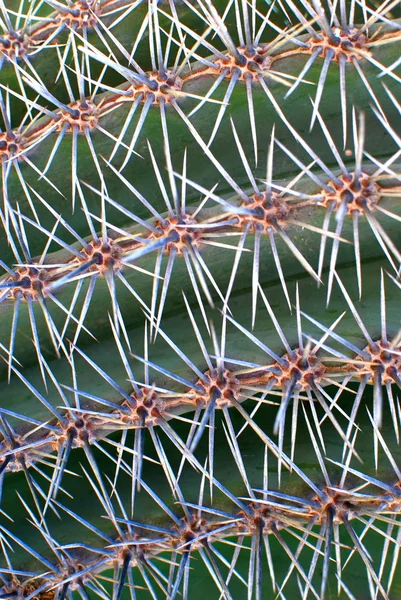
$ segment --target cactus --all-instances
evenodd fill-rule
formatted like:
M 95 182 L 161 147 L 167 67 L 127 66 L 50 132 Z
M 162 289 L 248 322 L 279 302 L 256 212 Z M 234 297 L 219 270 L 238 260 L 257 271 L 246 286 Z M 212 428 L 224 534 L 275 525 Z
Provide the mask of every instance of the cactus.
M 305 598 L 394 599 L 399 597 L 400 500 L 401 356 L 400 311 L 401 17 L 399 1 L 241 0 L 0 0 L 0 358 L 0 597 L 21 599 L 156 598 Z

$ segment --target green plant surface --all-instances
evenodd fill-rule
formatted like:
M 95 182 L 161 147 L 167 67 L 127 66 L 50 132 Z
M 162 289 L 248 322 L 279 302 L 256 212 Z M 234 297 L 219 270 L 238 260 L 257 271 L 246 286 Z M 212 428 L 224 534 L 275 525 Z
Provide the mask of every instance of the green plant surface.
M 351 467 L 367 476 L 376 477 L 376 469 L 372 460 L 373 454 L 371 448 L 374 443 L 374 429 L 365 409 L 373 410 L 367 397 L 368 404 L 360 407 L 358 413 L 358 426 L 362 429 L 354 448 L 360 457 L 351 461 Z M 217 437 L 220 419 L 216 413 L 216 444 L 214 452 L 216 457 L 213 476 L 233 493 L 239 495 L 247 493 L 238 489 L 238 478 L 235 474 L 235 459 L 229 469 L 229 459 L 225 457 L 228 450 L 226 441 Z M 265 353 L 235 327 L 227 329 L 226 354 L 231 358 L 265 364 Z M 164 331 L 191 360 L 203 370 L 204 361 L 195 341 L 189 338 L 181 316 L 164 318 Z M 121 396 L 100 378 L 94 386 L 93 371 L 88 371 L 87 364 L 80 356 L 75 359 L 75 373 L 74 378 L 85 399 L 86 390 L 98 397 L 114 402 Z M 121 358 L 115 350 L 115 345 L 110 343 L 110 351 L 105 341 L 100 345 L 95 345 L 87 355 L 118 382 L 126 387 L 124 369 L 121 364 Z M 239 441 L 251 486 L 259 487 L 258 481 L 263 458 L 255 454 L 256 448 L 254 438 L 258 438 L 258 430 L 253 431 L 248 426 L 246 438 Z M 166 353 L 164 340 L 159 336 L 155 346 L 151 347 L 149 360 L 187 379 L 191 378 L 191 369 L 182 365 L 182 360 L 174 353 Z M 33 404 L 32 390 L 26 390 L 25 386 L 16 382 L 13 375 L 14 397 L 9 399 L 11 409 L 27 415 L 29 406 L 35 418 L 48 422 L 49 411 L 41 411 L 38 401 Z M 286 455 L 307 456 L 311 450 L 311 441 L 317 434 L 310 422 L 311 414 L 307 418 L 300 415 L 295 448 L 288 439 L 283 449 Z M 371 311 L 370 295 L 374 295 L 375 284 L 367 285 L 368 291 L 358 312 L 373 339 L 377 339 L 380 334 L 381 324 L 380 310 Z M 282 355 L 282 344 L 273 325 L 264 318 L 266 308 L 262 306 L 258 311 L 257 322 L 258 326 L 254 333 L 264 344 L 268 340 L 270 349 Z M 281 475 L 280 489 L 286 489 L 287 493 L 308 498 L 313 497 L 304 479 L 300 478 L 299 471 L 287 473 L 283 465 L 280 469 Z M 340 461 L 343 450 L 341 440 L 336 430 L 326 418 L 323 430 L 326 454 L 330 459 Z M 335 331 L 338 335 L 345 336 L 347 341 L 363 347 L 365 340 L 354 318 L 350 315 L 341 321 Z M 281 304 L 271 304 L 291 346 L 297 343 L 297 336 L 293 326 L 295 315 L 290 316 Z M 277 407 L 265 405 L 259 411 L 254 423 L 271 438 Z M 146 500 L 142 500 L 139 492 L 136 502 L 135 514 L 141 523 L 144 518 L 153 523 L 164 523 L 163 518 L 158 518 L 157 505 L 153 517 Z M 322 475 L 313 460 L 297 461 L 297 468 L 316 485 L 323 485 Z M 392 303 L 394 286 L 390 286 L 386 295 L 386 315 L 388 323 L 399 323 L 399 314 L 396 294 Z M 382 426 L 382 434 L 387 436 L 386 450 L 397 457 L 398 447 L 394 434 L 394 423 L 388 417 Z M 194 484 L 199 475 L 191 470 L 192 475 L 182 475 L 182 492 L 189 503 L 197 501 L 192 495 L 199 484 Z M 58 361 L 49 365 L 58 382 L 71 387 L 71 375 L 61 368 L 66 365 Z M 269 446 L 269 453 L 273 452 L 269 462 L 269 489 L 274 490 L 277 485 L 277 464 L 274 458 L 274 446 Z M 108 456 L 100 455 L 96 460 L 103 477 L 107 475 L 113 479 L 113 464 Z M 333 298 L 338 310 L 330 310 L 330 322 L 334 322 L 346 304 L 340 290 L 336 289 Z M 343 284 L 356 293 L 355 278 L 351 268 L 343 268 L 340 273 Z M 146 460 L 143 474 L 148 485 L 160 478 L 160 466 L 149 465 L 149 474 Z M 36 368 L 36 373 L 31 369 L 24 371 L 24 376 L 44 394 L 40 371 Z M 341 407 L 347 415 L 351 413 L 355 392 L 350 391 L 341 393 Z M 127 481 L 119 486 L 119 493 L 128 508 L 131 480 L 123 473 L 119 476 Z M 174 472 L 179 466 L 180 454 L 165 440 L 163 447 L 169 448 L 169 463 Z M 132 351 L 139 353 L 143 343 L 141 330 L 134 330 L 128 334 L 132 342 Z M 300 298 L 309 297 L 314 286 L 312 279 L 304 279 L 299 282 Z M 366 274 L 366 282 L 377 281 L 380 265 L 378 261 L 369 264 Z M 232 299 L 231 307 L 233 315 L 237 316 L 245 304 L 246 293 Z M 385 459 L 385 464 L 380 467 L 383 482 L 392 484 L 395 475 Z M 324 297 L 323 291 L 321 295 L 314 293 L 314 302 L 308 304 L 308 311 L 315 316 Z M 67 481 L 76 470 L 77 457 L 70 457 L 63 480 Z M 224 497 L 218 500 L 218 490 L 215 491 L 214 506 L 221 510 L 229 510 L 230 505 Z M 168 378 L 158 375 L 156 370 L 153 382 L 158 386 L 171 388 Z M 244 423 L 242 413 L 234 412 L 232 419 L 236 430 L 240 430 Z M 84 509 L 79 515 L 99 527 L 102 520 L 93 522 L 93 510 L 88 507 L 89 513 Z M 147 439 L 144 449 L 146 456 L 157 460 L 154 447 L 149 447 L 151 437 Z M 174 430 L 185 440 L 189 426 L 179 422 Z M 209 453 L 207 444 L 202 443 L 196 453 L 199 464 L 203 463 L 202 455 Z M 75 526 L 70 526 L 66 537 L 59 542 L 70 543 L 74 533 L 79 536 Z M 78 490 L 72 483 L 70 491 L 79 496 L 87 494 L 80 483 Z M 48 398 L 55 406 L 60 402 L 58 393 L 49 392 Z M 306 324 L 307 335 L 317 336 L 319 330 Z M 81 453 L 80 462 L 85 461 L 82 466 L 87 471 L 90 466 L 80 450 L 73 450 Z M 387 331 L 390 340 L 396 335 L 398 327 L 393 331 L 390 326 Z M 269 297 L 277 297 L 279 293 L 272 288 L 267 291 Z M 240 320 L 244 327 L 250 326 L 249 316 Z M 158 493 L 164 493 L 168 502 L 168 489 L 158 487 Z M 339 414 L 339 420 L 345 431 L 347 423 Z M 253 403 L 249 400 L 244 406 L 251 412 Z M 193 310 L 194 320 L 199 320 L 199 310 Z M 333 348 L 341 349 L 341 345 L 334 340 Z M 67 499 L 67 507 L 76 505 Z M 340 474 L 332 472 L 331 477 L 337 478 Z M 4 400 L 4 409 L 8 409 L 8 402 Z M 320 419 L 325 412 L 319 411 Z M 133 369 L 138 361 L 133 361 Z M 289 417 L 287 427 L 291 427 Z M 93 450 L 99 452 L 97 445 Z M 304 427 L 307 421 L 310 427 Z M 17 396 L 20 402 L 14 401 Z M 10 474 L 5 477 L 16 477 Z M 331 394 L 335 393 L 331 387 Z
M 24 600 L 177 600 L 208 596 L 221 600 L 349 599 L 394 600 L 400 593 L 399 565 L 401 332 L 400 163 L 401 16 L 398 2 L 290 0 L 278 3 L 210 0 L 0 0 L 0 598 Z
M 105 162 L 115 150 L 122 124 L 129 117 L 129 126 L 125 138 L 131 139 L 142 113 L 140 107 L 130 116 L 132 101 L 111 105 L 111 110 L 98 120 L 99 128 L 89 129 L 86 135 L 79 135 L 76 140 L 77 148 L 73 151 L 71 131 L 67 131 L 62 141 L 58 132 L 48 128 L 54 120 L 50 117 L 39 119 L 32 127 L 34 134 L 32 151 L 28 142 L 26 156 L 36 169 L 22 161 L 19 165 L 23 180 L 44 198 L 51 192 L 53 199 L 52 206 L 82 236 L 86 235 L 86 224 L 79 209 L 79 196 L 76 188 L 79 180 L 100 188 L 99 170 L 111 197 L 122 206 L 126 206 L 126 194 L 120 180 Z M 181 166 L 185 149 L 188 155 L 188 178 L 196 178 L 191 165 L 202 165 L 196 174 L 199 185 L 216 184 L 222 177 L 188 128 L 188 122 L 171 106 L 165 106 L 172 165 Z M 293 135 L 279 118 L 264 86 L 257 82 L 252 88 L 253 104 L 260 142 L 258 146 L 258 163 L 262 171 L 256 171 L 257 176 L 264 176 L 271 126 L 275 125 L 277 138 L 286 146 L 292 145 Z M 366 112 L 366 125 L 371 134 L 365 139 L 365 150 L 384 160 L 395 152 L 394 142 L 371 111 L 367 110 L 373 99 L 360 78 L 349 89 L 348 104 Z M 311 84 L 300 85 L 290 97 L 284 100 L 288 88 L 281 83 L 271 82 L 266 78 L 268 94 L 273 89 L 273 99 L 283 110 L 287 119 L 290 114 L 292 125 L 301 137 L 308 132 L 311 109 Z M 13 206 L 17 205 L 27 214 L 32 213 L 32 204 L 42 227 L 50 228 L 55 221 L 34 193 L 21 189 L 21 177 L 13 168 L 9 168 L 5 183 L 9 200 Z M 239 83 L 234 89 L 230 102 L 230 115 L 234 122 L 245 153 L 249 155 L 253 150 L 254 142 L 250 125 L 247 94 L 244 84 Z M 240 185 L 246 182 L 241 160 L 235 145 L 227 146 L 225 141 L 231 134 L 230 119 L 223 119 L 211 149 L 212 153 L 229 173 L 238 173 L 236 179 Z M 161 116 L 158 106 L 151 106 L 144 122 L 133 150 L 146 159 L 148 155 L 148 140 L 159 164 L 164 160 L 163 146 L 155 142 L 162 135 Z M 335 127 L 337 113 L 333 108 L 333 97 L 339 99 L 339 69 L 334 65 L 330 68 L 325 85 L 325 92 L 320 104 L 320 110 L 337 146 L 341 147 L 342 131 Z M 203 75 L 201 70 L 196 77 L 192 75 L 183 87 L 184 96 L 177 99 L 178 108 L 187 117 L 198 102 L 187 95 L 194 94 L 202 98 L 211 88 L 217 77 L 207 74 Z M 209 101 L 189 120 L 197 132 L 201 131 L 205 140 L 209 139 L 221 105 Z M 154 181 L 147 176 L 141 160 L 134 156 L 123 174 L 150 199 L 155 194 Z M 372 80 L 371 89 L 389 120 L 397 122 L 398 111 L 374 74 L 377 69 L 368 63 L 364 67 L 365 77 Z M 308 143 L 328 167 L 333 167 L 336 162 L 329 147 L 321 145 L 321 130 L 317 124 L 308 137 Z M 280 59 L 280 71 L 296 73 L 302 70 L 303 57 L 291 56 Z M 387 64 L 393 62 L 397 56 L 396 45 L 390 44 L 379 47 L 377 59 Z M 278 178 L 296 172 L 293 161 L 282 156 L 274 172 Z M 124 143 L 125 136 L 118 144 L 119 149 L 113 160 L 117 169 L 125 162 L 130 143 Z M 98 200 L 96 196 L 85 190 L 85 200 L 88 211 L 97 213 Z M 308 73 L 308 81 L 317 84 L 322 65 L 315 64 Z M 229 83 L 223 80 L 218 89 L 218 97 L 210 99 L 222 103 Z M 95 104 L 101 106 L 109 98 L 116 98 L 113 91 L 94 99 Z M 64 197 L 70 187 L 73 191 L 74 214 L 71 216 L 71 205 Z M 398 82 L 391 78 L 386 82 L 389 92 L 396 93 Z M 88 146 L 88 135 L 95 149 L 96 161 Z M 296 153 L 301 160 L 308 160 L 299 146 Z M 2 255 L 7 256 L 6 241 L 2 239 Z M 39 180 L 37 171 L 46 170 L 46 177 Z M 52 152 L 57 140 L 61 141 L 54 158 Z M 188 201 L 193 203 L 196 197 L 190 189 Z M 154 198 L 154 205 L 160 211 L 163 204 Z M 219 191 L 224 194 L 229 190 L 224 182 Z M 138 206 L 138 216 L 147 217 L 145 213 Z M 122 225 L 122 220 L 116 215 L 116 226 Z M 41 250 L 33 246 L 32 253 L 37 255 Z M 55 107 L 46 102 L 47 108 L 54 111 Z M 53 186 L 57 187 L 59 194 L 54 194 Z

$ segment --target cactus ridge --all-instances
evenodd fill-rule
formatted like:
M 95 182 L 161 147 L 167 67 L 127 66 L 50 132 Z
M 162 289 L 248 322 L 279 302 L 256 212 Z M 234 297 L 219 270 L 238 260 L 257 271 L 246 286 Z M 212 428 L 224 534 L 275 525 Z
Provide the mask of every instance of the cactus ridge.
M 102 230 L 103 237 L 98 235 L 92 217 L 88 214 L 88 222 L 95 238 L 86 241 L 39 195 L 40 202 L 75 239 L 73 246 L 19 212 L 9 213 L 20 220 L 17 231 L 21 229 L 21 219 L 43 232 L 47 239 L 45 249 L 39 260 L 32 260 L 23 239 L 21 243 L 27 262 L 14 250 L 16 260 L 21 266 L 12 268 L 2 264 L 7 274 L 0 284 L 1 301 L 13 300 L 15 309 L 14 334 L 21 301 L 40 302 L 57 353 L 69 322 L 59 331 L 49 316 L 44 301 L 49 300 L 56 303 L 77 325 L 73 343 L 77 340 L 95 290 L 96 279 L 100 276 L 105 277 L 109 287 L 118 330 L 116 279 L 128 284 L 122 272 L 128 268 L 138 269 L 153 278 L 151 309 L 155 313 L 160 286 L 158 324 L 162 317 L 164 304 L 176 260 L 184 258 L 192 285 L 202 306 L 201 294 L 194 275 L 194 269 L 203 292 L 212 306 L 213 302 L 209 285 L 227 305 L 236 278 L 242 253 L 247 252 L 246 243 L 248 238 L 254 238 L 252 279 L 253 293 L 252 312 L 254 321 L 258 294 L 261 239 L 267 236 L 289 308 L 291 303 L 275 239 L 278 235 L 307 272 L 320 283 L 328 238 L 333 238 L 327 293 L 329 302 L 341 243 L 346 241 L 341 236 L 345 219 L 351 220 L 359 295 L 362 296 L 362 279 L 360 233 L 360 222 L 364 217 L 396 274 L 398 270 L 395 261 L 401 262 L 400 252 L 373 213 L 377 211 L 397 221 L 400 217 L 382 206 L 383 199 L 390 198 L 392 202 L 400 196 L 400 187 L 395 179 L 388 181 L 393 157 L 384 165 L 372 157 L 370 163 L 362 163 L 364 120 L 361 116 L 355 140 L 356 164 L 351 169 L 343 162 L 330 136 L 328 140 L 341 170 L 339 174 L 320 161 L 313 149 L 304 142 L 304 146 L 310 155 L 324 169 L 322 174 L 312 171 L 295 157 L 289 149 L 272 136 L 269 151 L 271 157 L 276 145 L 302 168 L 302 173 L 284 186 L 272 181 L 272 165 L 269 159 L 263 188 L 255 179 L 233 123 L 232 127 L 239 154 L 252 186 L 251 191 L 239 186 L 219 162 L 215 161 L 221 175 L 240 197 L 227 199 L 186 178 L 186 158 L 181 175 L 174 170 L 168 144 L 165 157 L 169 172 L 170 194 L 166 189 L 150 143 L 148 147 L 156 180 L 168 213 L 161 213 L 120 173 L 109 163 L 110 167 L 135 200 L 139 200 L 152 216 L 147 222 L 117 203 L 101 190 L 87 185 L 101 200 L 103 205 Z M 209 246 L 235 250 L 235 256 L 226 292 L 221 290 L 202 257 L 201 249 Z M 314 269 L 291 239 L 297 227 L 321 234 L 318 268 Z M 67 307 L 55 297 L 66 284 L 77 284 L 87 278 L 92 280 L 79 319 L 72 315 L 73 304 Z M 106 206 L 114 207 L 142 228 L 133 228 L 128 222 L 124 229 L 108 228 L 106 220 Z M 49 241 L 56 242 L 71 255 L 61 264 L 56 264 L 46 256 Z M 198 207 L 186 207 L 185 190 L 188 185 L 205 195 Z M 136 264 L 142 257 L 157 255 L 154 269 L 150 271 Z M 312 210 L 321 212 L 322 208 L 326 211 L 321 228 L 310 215 Z M 161 257 L 168 254 L 163 284 L 159 284 L 162 272 Z M 237 246 L 222 241 L 224 236 L 240 238 Z M 131 286 L 132 293 L 146 310 L 147 305 Z M 337 222 L 334 233 L 329 231 L 332 214 Z M 182 181 L 182 194 L 178 196 L 177 179 Z M 11 335 L 10 354 L 15 345 Z M 206 202 L 213 202 L 215 207 L 207 208 Z M 319 115 L 324 132 L 329 135 Z M 33 318 L 32 331 L 37 329 Z M 285 231 L 291 226 L 291 235 Z
M 228 408 L 236 408 L 245 420 L 241 432 L 248 426 L 252 428 L 271 452 L 278 457 L 282 456 L 286 416 L 291 400 L 293 404 L 291 444 L 291 457 L 294 457 L 300 404 L 309 404 L 318 436 L 324 448 L 320 425 L 328 419 L 343 442 L 343 457 L 347 449 L 354 452 L 351 442 L 366 385 L 373 384 L 373 421 L 375 457 L 377 463 L 383 412 L 383 385 L 386 389 L 395 436 L 399 441 L 399 407 L 392 388 L 394 384 L 400 388 L 400 333 L 391 338 L 387 335 L 384 277 L 381 278 L 381 317 L 382 329 L 380 337 L 372 338 L 338 275 L 338 283 L 367 345 L 362 349 L 334 331 L 345 314 L 343 312 L 328 328 L 300 310 L 298 294 L 296 313 L 298 347 L 292 346 L 286 337 L 263 291 L 261 296 L 283 348 L 281 355 L 226 313 L 225 318 L 267 356 L 267 364 L 233 359 L 223 333 L 219 344 L 214 339 L 215 355 L 208 353 L 199 327 L 187 302 L 187 307 L 194 333 L 206 364 L 205 370 L 197 366 L 161 328 L 159 334 L 186 365 L 195 379 L 190 380 L 149 360 L 149 348 L 145 347 L 144 358 L 125 351 L 110 316 L 110 324 L 130 388 L 123 380 L 117 381 L 78 347 L 73 348 L 118 395 L 118 399 L 102 398 L 79 388 L 75 363 L 70 356 L 74 386 L 58 385 L 56 377 L 43 359 L 43 366 L 55 386 L 63 408 L 56 408 L 28 381 L 17 367 L 11 365 L 12 371 L 52 415 L 53 420 L 39 421 L 4 409 L 4 414 L 32 424 L 32 428 L 20 435 L 15 430 L 9 435 L 4 434 L 1 470 L 18 471 L 39 462 L 44 452 L 48 462 L 51 452 L 56 452 L 58 475 L 55 468 L 49 498 L 59 488 L 71 450 L 75 448 L 86 448 L 114 432 L 134 429 L 138 438 L 143 437 L 145 428 L 152 432 L 156 425 L 173 438 L 184 458 L 193 454 L 209 423 L 213 423 L 215 410 L 222 410 L 229 424 Z M 254 417 L 263 403 L 279 405 L 272 431 L 279 436 L 278 446 L 257 424 Z M 167 422 L 173 419 L 181 420 L 180 414 L 194 411 L 196 416 L 190 422 L 196 426 L 184 444 Z M 359 386 L 349 415 L 341 406 L 341 395 L 352 380 L 359 381 Z M 302 330 L 301 315 L 322 331 L 321 338 L 317 340 Z M 136 380 L 130 363 L 130 357 L 144 364 L 144 382 Z M 150 379 L 149 369 L 173 383 L 173 388 L 162 387 Z M 139 480 L 143 455 L 138 450 L 137 472 L 133 474 L 133 486 Z M 334 414 L 334 409 L 347 418 L 347 431 L 343 430 Z M 240 405 L 248 399 L 257 403 L 249 415 Z M 75 406 L 71 406 L 62 388 L 75 394 Z M 333 398 L 325 389 L 330 384 L 336 386 L 337 392 Z M 329 337 L 341 345 L 339 349 L 328 344 Z M 81 406 L 78 398 L 84 398 L 91 408 Z M 208 433 L 213 448 L 214 427 Z M 318 418 L 315 403 L 322 409 L 322 416 Z M 149 314 L 150 325 L 155 325 L 155 319 Z M 271 395 L 278 397 L 279 402 L 269 399 Z M 175 388 L 174 384 L 183 387 L 184 391 Z M 135 442 L 135 447 L 141 448 L 142 444 Z
M 0 0 L 0 524 L 0 598 L 23 600 L 123 600 L 195 598 L 208 594 L 221 600 L 287 598 L 392 600 L 399 593 L 401 372 L 399 207 L 401 139 L 399 131 L 400 35 L 399 0 L 288 0 L 270 4 L 257 0 Z
M 368 519 L 391 526 L 387 533 L 379 529 L 384 541 L 379 570 L 383 571 L 385 563 L 393 558 L 388 578 L 387 588 L 392 584 L 399 531 L 395 530 L 395 522 L 386 516 L 397 509 L 400 500 L 399 481 L 393 486 L 348 467 L 340 483 L 335 486 L 327 476 L 325 488 L 319 489 L 312 485 L 313 496 L 306 498 L 268 490 L 248 487 L 250 498 L 235 498 L 232 511 L 217 509 L 204 504 L 202 486 L 197 503 L 184 501 L 178 481 L 174 481 L 181 511 L 171 511 L 157 495 L 144 484 L 146 490 L 152 500 L 161 505 L 166 514 L 167 522 L 161 526 L 138 522 L 129 517 L 120 498 L 118 511 L 108 502 L 103 504 L 108 519 L 113 525 L 114 531 L 100 529 L 59 502 L 53 501 L 56 507 L 70 516 L 99 539 L 100 545 L 93 546 L 80 543 L 60 544 L 38 519 L 22 498 L 20 498 L 30 518 L 31 524 L 35 526 L 54 555 L 51 561 L 18 538 L 5 527 L 1 526 L 3 543 L 18 545 L 40 565 L 35 571 L 16 571 L 12 580 L 5 586 L 5 592 L 22 597 L 46 596 L 78 589 L 90 589 L 97 595 L 103 596 L 102 581 L 108 581 L 102 574 L 112 568 L 117 575 L 115 582 L 120 597 L 126 578 L 134 585 L 131 568 L 135 567 L 143 577 L 145 587 L 154 595 L 154 585 L 159 586 L 166 595 L 178 588 L 184 575 L 188 586 L 189 564 L 198 556 L 204 561 L 219 591 L 231 597 L 227 587 L 230 576 L 225 581 L 222 571 L 223 565 L 231 566 L 230 573 L 239 579 L 243 585 L 255 586 L 255 579 L 263 577 L 262 566 L 263 544 L 268 562 L 268 573 L 275 589 L 283 591 L 293 572 L 301 577 L 304 585 L 317 599 L 325 592 L 330 558 L 330 545 L 333 535 L 336 540 L 338 555 L 347 554 L 343 567 L 337 565 L 340 586 L 346 589 L 347 575 L 357 555 L 362 559 L 378 590 L 387 594 L 372 563 L 363 533 L 359 535 L 352 522 L 366 524 Z M 217 542 L 229 546 L 248 548 L 245 544 L 249 537 L 259 550 L 258 558 L 251 566 L 251 576 L 248 584 L 237 569 L 238 554 L 234 553 L 230 564 L 216 547 Z M 288 567 L 283 581 L 279 583 L 271 557 L 272 550 L 277 542 L 284 552 L 283 559 Z M 310 546 L 315 553 L 307 573 L 299 558 L 302 551 Z M 231 502 L 234 495 L 223 485 L 213 478 L 213 483 Z M 288 530 L 297 544 L 295 553 L 282 533 Z M 324 570 L 320 584 L 312 582 L 319 565 Z M 354 476 L 359 483 L 353 487 L 346 484 L 346 474 Z M 173 567 L 168 577 L 159 569 L 164 562 Z M 10 556 L 8 560 L 9 568 L 1 571 L 14 573 Z M 267 475 L 267 464 L 265 460 L 264 471 Z M 96 482 L 91 481 L 92 487 L 97 488 Z
M 252 83 L 258 83 L 276 108 L 271 92 L 266 88 L 265 71 L 256 61 L 256 72 L 250 69 L 248 63 L 244 66 L 244 52 L 253 53 L 251 41 L 243 42 L 240 53 L 226 30 L 222 35 L 221 19 L 214 10 L 206 13 L 213 27 L 234 56 L 230 58 L 208 44 L 206 49 L 214 51 L 216 60 L 223 63 L 238 62 L 239 67 L 225 67 L 210 90 L 203 96 L 195 95 L 185 89 L 185 82 L 204 78 L 211 68 L 214 76 L 218 75 L 222 68 L 219 63 L 209 62 L 206 70 L 197 68 L 182 72 L 191 55 L 186 55 L 180 66 L 172 70 L 168 68 L 168 55 L 161 57 L 160 41 L 157 37 L 159 65 L 153 64 L 153 72 L 148 75 L 134 62 L 139 72 L 123 66 L 116 60 L 111 59 L 84 39 L 84 46 L 79 47 L 88 58 L 92 58 L 117 71 L 128 83 L 110 91 L 96 102 L 93 94 L 102 86 L 102 80 L 97 81 L 90 97 L 85 98 L 84 77 L 88 80 L 87 85 L 91 88 L 93 83 L 77 61 L 75 61 L 75 68 L 80 95 L 79 99 L 73 96 L 66 70 L 61 61 L 61 67 L 70 98 L 70 105 L 66 104 L 55 98 L 41 82 L 40 77 L 35 78 L 14 63 L 24 83 L 33 88 L 37 93 L 56 105 L 60 110 L 52 114 L 52 119 L 43 123 L 39 138 L 41 142 L 54 133 L 58 134 L 44 172 L 49 169 L 54 156 L 66 132 L 72 132 L 74 136 L 83 133 L 88 139 L 101 117 L 129 102 L 134 102 L 133 109 L 130 110 L 112 153 L 112 157 L 119 146 L 123 145 L 122 137 L 133 119 L 138 105 L 144 103 L 141 115 L 121 169 L 126 165 L 133 151 L 151 104 L 163 104 L 161 116 L 165 131 L 166 125 L 165 104 L 172 104 L 175 108 L 177 100 L 183 97 L 199 97 L 201 103 L 190 114 L 206 103 L 217 102 L 209 96 L 215 92 L 224 79 L 229 76 L 232 80 L 228 88 L 208 143 L 209 147 L 218 131 L 234 89 L 239 81 L 245 80 L 247 89 L 248 104 L 255 156 L 257 163 L 257 144 Z M 317 90 L 312 116 L 312 123 L 316 120 L 324 84 L 321 76 Z M 362 74 L 363 82 L 382 116 L 384 116 L 383 110 L 366 77 Z M 9 93 L 25 101 L 28 111 L 39 105 L 9 89 Z M 299 41 L 291 52 L 290 61 L 294 52 L 301 53 L 308 44 Z M 291 78 L 290 74 L 274 72 L 271 75 L 275 81 Z M 365 29 L 384 16 L 376 12 L 365 25 Z M 346 142 L 347 109 L 343 105 L 344 146 Z M 75 139 L 72 168 L 74 173 L 77 168 L 77 143 Z M 287 42 L 291 35 L 280 33 L 276 43 L 280 48 L 283 37 Z M 103 180 L 97 158 L 93 155 L 94 161 L 101 180 Z M 286 52 L 282 55 L 276 53 L 273 60 L 285 60 Z M 159 11 L 153 11 L 155 27 L 158 31 L 157 15 Z M 396 35 L 389 39 L 397 41 L 399 27 L 396 23 Z M 101 127 L 102 133 L 110 136 L 114 135 Z M 327 74 L 328 67 L 326 63 L 321 75 Z M 383 68 L 383 73 L 389 74 L 393 71 Z M 325 64 L 332 55 L 326 53 Z M 298 77 L 296 82 L 297 86 L 304 78 Z M 75 8 L 67 8 L 65 12 L 70 13 Z M 318 14 L 311 10 L 314 17 L 318 20 Z M 73 178 L 78 186 L 77 177 L 73 172 Z M 29 144 L 21 150 L 27 152 Z M 312 56 L 317 58 L 316 49 Z M 202 38 L 198 43 L 206 43 Z M 312 63 L 308 61 L 307 66 L 311 67 Z M 263 20 L 262 27 L 267 26 Z M 243 74 L 244 69 L 249 77 Z M 183 117 L 184 113 L 177 111 Z M 33 134 L 37 133 L 35 126 Z

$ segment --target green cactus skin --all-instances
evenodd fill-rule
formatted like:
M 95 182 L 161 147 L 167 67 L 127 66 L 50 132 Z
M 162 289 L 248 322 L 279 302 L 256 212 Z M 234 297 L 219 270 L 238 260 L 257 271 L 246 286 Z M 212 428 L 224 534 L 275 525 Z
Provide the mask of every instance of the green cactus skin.
M 209 0 L 105 0 L 0 0 L 0 358 L 0 598 L 59 600 L 78 598 L 128 599 L 263 598 L 397 598 L 399 594 L 401 372 L 400 281 L 401 23 L 398 2 L 320 4 L 319 0 L 287 0 L 283 3 Z

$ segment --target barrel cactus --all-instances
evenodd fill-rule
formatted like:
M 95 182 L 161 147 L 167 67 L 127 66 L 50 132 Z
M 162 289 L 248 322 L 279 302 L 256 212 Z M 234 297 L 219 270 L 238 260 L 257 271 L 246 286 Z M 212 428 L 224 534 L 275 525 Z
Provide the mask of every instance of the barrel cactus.
M 306 598 L 393 599 L 401 597 L 401 471 L 400 440 L 401 418 L 401 233 L 401 10 L 397 0 L 0 0 L 0 380 L 0 599 L 198 599 Z

